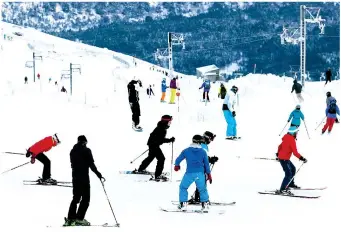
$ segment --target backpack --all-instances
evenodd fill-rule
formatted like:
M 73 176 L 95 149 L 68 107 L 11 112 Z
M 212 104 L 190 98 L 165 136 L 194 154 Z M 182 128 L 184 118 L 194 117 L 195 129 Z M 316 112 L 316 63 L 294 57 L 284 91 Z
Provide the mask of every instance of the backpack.
M 205 82 L 204 88 L 209 89 L 210 87 L 210 82 Z
M 336 102 L 334 101 L 332 101 L 329 106 L 329 108 L 328 113 L 332 114 L 336 114 Z

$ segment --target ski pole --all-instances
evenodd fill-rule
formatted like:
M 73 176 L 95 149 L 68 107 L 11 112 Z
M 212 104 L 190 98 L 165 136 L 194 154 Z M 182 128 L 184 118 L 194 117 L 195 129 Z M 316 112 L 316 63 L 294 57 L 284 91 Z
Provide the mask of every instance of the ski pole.
M 307 127 L 305 121 L 303 121 L 305 126 L 308 137 L 310 140 L 310 138 Z
M 172 144 L 172 148 L 171 161 L 171 182 L 172 180 L 173 166 L 173 141 Z
M 288 126 L 286 125 L 290 122 L 287 122 L 282 130 L 279 135 L 280 137 L 286 127 Z
M 316 126 L 315 132 L 318 128 L 323 122 L 327 116 L 326 115 L 317 127 Z
M 290 184 L 293 180 L 303 165 L 305 163 L 302 163 L 302 164 L 296 172 L 295 174 L 291 179 L 285 188 L 286 190 L 288 188 Z
M 1 173 L 2 174 L 6 173 L 13 170 L 23 166 L 30 163 L 31 162 L 27 162 L 25 163 L 10 169 Z
M 118 223 L 112 207 L 106 191 L 105 187 L 103 182 L 101 180 L 101 183 L 103 187 L 104 192 L 106 196 L 108 202 L 113 215 L 116 223 L 117 228 L 118 227 L 120 227 L 120 224 Z
M 1 153 L 11 154 L 24 155 L 26 155 L 24 153 L 10 152 L 3 152 Z
M 130 162 L 131 164 L 139 158 L 149 150 L 148 148 L 146 151 L 145 151 L 140 155 Z

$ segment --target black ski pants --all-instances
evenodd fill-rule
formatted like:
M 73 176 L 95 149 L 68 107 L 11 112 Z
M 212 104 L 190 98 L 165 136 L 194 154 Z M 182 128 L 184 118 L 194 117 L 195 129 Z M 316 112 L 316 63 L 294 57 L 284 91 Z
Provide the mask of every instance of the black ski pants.
M 130 103 L 131 108 L 132 112 L 132 121 L 134 122 L 135 126 L 139 125 L 140 121 L 140 106 L 138 102 L 132 102 L 134 103 Z
M 73 181 L 73 198 L 70 205 L 68 215 L 68 219 L 71 220 L 75 220 L 75 219 L 79 220 L 83 220 L 89 206 L 90 200 L 90 183 L 86 183 Z M 77 204 L 80 203 L 78 209 L 77 211 Z
M 209 92 L 203 92 L 203 100 L 205 100 L 206 99 L 206 95 L 207 93 L 207 100 L 210 101 L 209 96 Z
M 155 177 L 157 177 L 161 175 L 164 167 L 165 158 L 161 149 L 159 148 L 161 147 L 151 147 L 150 145 L 149 149 L 149 153 L 147 157 L 143 160 L 138 170 L 139 171 L 144 171 L 154 159 L 155 157 L 157 160 L 157 164 L 155 172 Z
M 39 153 L 36 157 L 37 160 L 41 162 L 44 166 L 43 168 L 42 179 L 45 180 L 51 178 L 51 163 L 47 156 L 43 153 Z

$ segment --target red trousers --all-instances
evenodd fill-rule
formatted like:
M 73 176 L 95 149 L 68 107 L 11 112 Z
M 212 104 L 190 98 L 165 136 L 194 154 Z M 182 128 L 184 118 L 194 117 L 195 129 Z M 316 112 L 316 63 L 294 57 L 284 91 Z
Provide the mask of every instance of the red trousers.
M 332 129 L 334 124 L 334 123 L 336 119 L 334 118 L 327 118 L 327 121 L 322 130 L 323 134 L 328 128 L 329 133 Z

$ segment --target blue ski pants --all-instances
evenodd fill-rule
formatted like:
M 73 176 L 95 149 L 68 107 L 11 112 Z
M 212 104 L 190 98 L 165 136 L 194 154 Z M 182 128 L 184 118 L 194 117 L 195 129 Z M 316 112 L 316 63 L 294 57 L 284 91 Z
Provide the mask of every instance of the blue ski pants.
M 232 112 L 228 110 L 223 110 L 224 116 L 227 123 L 227 127 L 226 136 L 237 136 L 237 124 L 235 119 L 232 115 Z
M 296 173 L 296 169 L 295 167 L 290 160 L 279 160 L 280 163 L 282 167 L 284 172 L 285 172 L 285 176 L 283 180 L 281 185 L 280 190 L 285 190 L 286 188 L 286 187 L 291 179 L 292 178 L 293 178 Z M 292 186 L 294 183 L 294 178 L 290 183 L 288 187 Z
M 179 192 L 179 201 L 182 202 L 187 202 L 188 200 L 188 189 L 193 182 L 195 182 L 197 188 L 200 194 L 200 202 L 205 202 L 209 201 L 209 197 L 206 185 L 206 177 L 204 173 L 202 172 L 197 172 L 193 173 L 185 173 L 179 187 L 180 191 Z

